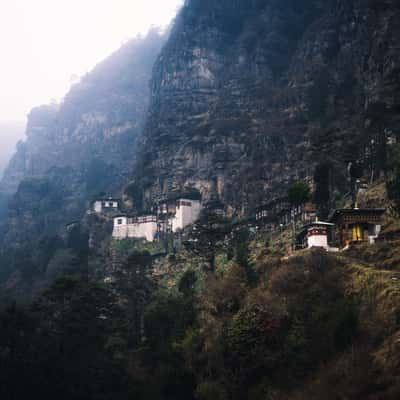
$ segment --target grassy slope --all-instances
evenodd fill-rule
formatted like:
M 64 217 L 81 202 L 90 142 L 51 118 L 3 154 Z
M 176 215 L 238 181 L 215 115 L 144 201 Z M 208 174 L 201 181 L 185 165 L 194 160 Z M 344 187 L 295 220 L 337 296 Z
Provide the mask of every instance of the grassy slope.
M 197 286 L 197 322 L 184 341 L 189 343 L 192 336 L 198 339 L 198 347 L 193 350 L 186 348 L 188 366 L 198 353 L 212 365 L 218 358 L 215 368 L 227 367 L 220 352 L 221 343 L 225 343 L 224 326 L 229 326 L 241 312 L 250 306 L 283 309 L 289 304 L 306 307 L 307 293 L 338 288 L 349 302 L 356 301 L 359 325 L 351 346 L 327 356 L 323 355 L 305 375 L 304 379 L 293 384 L 286 384 L 285 380 L 267 385 L 268 394 L 262 395 L 257 385 L 253 389 L 260 393 L 251 399 L 271 400 L 356 399 L 387 400 L 400 398 L 400 383 L 398 377 L 400 366 L 400 262 L 399 241 L 377 243 L 373 246 L 361 245 L 342 253 L 325 255 L 315 250 L 300 252 L 291 257 L 287 257 L 291 242 L 291 232 L 287 230 L 274 237 L 260 235 L 250 243 L 250 263 L 257 277 L 257 284 L 249 285 L 234 260 L 228 261 L 226 253 L 217 257 L 217 268 L 215 274 L 210 275 L 205 272 L 204 260 L 192 256 L 184 251 L 163 260 L 156 268 L 155 275 L 163 290 L 177 294 L 177 285 L 184 272 L 189 269 L 196 271 L 200 279 Z M 383 206 L 387 204 L 384 186 L 380 184 L 373 187 L 362 197 L 361 206 Z M 211 386 L 222 391 L 227 387 L 218 379 L 223 379 L 223 374 L 217 373 L 211 382 L 203 376 L 204 372 L 201 368 L 196 373 L 198 381 L 197 391 Z M 399 220 L 389 213 L 385 221 L 384 232 L 399 226 Z M 323 303 L 314 309 L 330 320 L 335 321 L 335 316 L 326 316 Z M 317 338 L 309 350 L 313 352 L 319 345 Z M 198 399 L 213 398 L 203 394 Z M 285 312 L 291 313 L 290 306 Z

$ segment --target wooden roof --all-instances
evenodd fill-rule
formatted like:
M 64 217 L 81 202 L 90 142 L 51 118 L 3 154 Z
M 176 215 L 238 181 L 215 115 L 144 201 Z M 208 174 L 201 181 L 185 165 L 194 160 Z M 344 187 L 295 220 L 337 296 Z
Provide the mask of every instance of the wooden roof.
M 334 212 L 330 219 L 330 222 L 337 223 L 346 220 L 350 222 L 352 221 L 357 222 L 375 222 L 381 219 L 381 218 L 386 211 L 386 209 L 382 208 L 355 208 L 351 209 L 339 209 Z
M 297 235 L 297 237 L 301 237 L 307 234 L 308 229 L 313 228 L 311 227 L 330 228 L 335 226 L 335 224 L 321 221 L 314 221 L 316 222 L 309 223 L 303 226 L 300 231 Z

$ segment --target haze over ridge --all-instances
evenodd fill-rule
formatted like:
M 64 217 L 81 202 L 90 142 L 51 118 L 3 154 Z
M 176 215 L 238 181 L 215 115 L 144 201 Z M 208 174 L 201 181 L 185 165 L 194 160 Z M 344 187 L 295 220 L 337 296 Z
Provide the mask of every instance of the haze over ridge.
M 2 51 L 2 61 L 0 68 L 0 177 L 14 151 L 16 143 L 24 137 L 26 117 L 32 108 L 55 100 L 60 101 L 68 91 L 71 85 L 119 48 L 123 43 L 139 34 L 144 34 L 153 26 L 164 27 L 168 25 L 182 3 L 182 0 L 163 0 L 161 4 L 158 0 L 115 0 L 111 2 L 104 0 L 62 0 L 55 2 L 51 0 L 3 0 L 0 5 L 0 47 Z
M 156 0 L 115 0 L 111 2 L 107 0 L 62 0 L 55 2 L 51 0 L 3 0 L 0 5 L 0 48 L 2 48 L 2 63 L 0 67 L 0 121 L 24 120 L 32 107 L 48 102 L 52 99 L 61 99 L 69 89 L 72 79 L 83 75 L 92 69 L 96 64 L 119 48 L 121 44 L 141 33 L 146 33 L 151 26 L 167 26 L 175 15 L 182 0 L 164 0 L 160 2 Z

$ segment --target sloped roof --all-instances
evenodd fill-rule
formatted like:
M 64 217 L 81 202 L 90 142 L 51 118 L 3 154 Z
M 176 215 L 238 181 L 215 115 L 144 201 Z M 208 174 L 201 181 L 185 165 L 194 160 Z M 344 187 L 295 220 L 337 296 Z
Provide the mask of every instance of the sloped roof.
M 386 209 L 382 208 L 350 208 L 346 209 L 339 209 L 335 210 L 333 214 L 329 219 L 333 223 L 343 216 L 348 215 L 362 215 L 377 216 L 381 217 L 386 211 Z

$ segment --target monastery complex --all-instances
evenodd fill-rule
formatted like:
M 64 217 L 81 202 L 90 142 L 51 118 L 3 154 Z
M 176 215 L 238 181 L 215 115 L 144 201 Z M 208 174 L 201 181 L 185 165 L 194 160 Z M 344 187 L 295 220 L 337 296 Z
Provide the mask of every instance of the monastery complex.
M 277 232 L 285 228 L 292 228 L 294 237 L 293 244 L 293 250 L 300 250 L 315 247 L 323 248 L 329 251 L 338 251 L 346 248 L 351 244 L 357 242 L 364 242 L 373 244 L 380 234 L 385 209 L 371 208 L 348 208 L 335 210 L 326 222 L 318 220 L 316 206 L 310 202 L 299 206 L 290 205 L 287 198 L 278 198 L 258 208 L 255 212 L 254 217 L 247 220 L 246 225 L 251 225 L 255 231 Z M 218 200 L 211 201 L 206 204 L 201 203 L 201 195 L 170 198 L 160 202 L 153 208 L 154 212 L 141 215 L 131 215 L 120 213 L 121 200 L 112 198 L 98 199 L 93 203 L 92 210 L 99 214 L 109 214 L 113 219 L 113 229 L 112 236 L 115 240 L 134 239 L 140 239 L 150 242 L 158 241 L 163 234 L 177 234 L 195 223 L 199 219 L 203 209 L 211 209 L 220 216 L 224 215 L 224 205 Z

